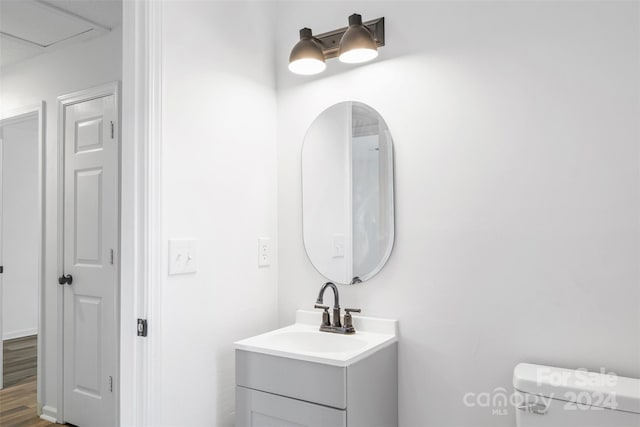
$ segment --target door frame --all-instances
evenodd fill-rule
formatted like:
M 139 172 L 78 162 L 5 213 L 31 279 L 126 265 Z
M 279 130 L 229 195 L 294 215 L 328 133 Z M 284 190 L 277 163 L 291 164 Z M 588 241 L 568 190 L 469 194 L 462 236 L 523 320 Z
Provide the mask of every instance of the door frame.
M 121 125 L 120 82 L 113 82 L 58 97 L 58 199 L 58 222 L 57 227 L 58 247 L 57 253 L 58 277 L 64 273 L 64 225 L 65 169 L 64 165 L 65 155 L 65 108 L 75 104 L 107 96 L 114 96 L 116 115 L 115 134 L 117 138 L 117 182 L 116 186 L 117 196 L 117 204 L 116 211 L 120 213 L 122 192 L 121 166 L 122 162 Z M 57 326 L 58 330 L 57 343 L 57 422 L 64 422 L 64 286 L 58 286 L 57 297 Z M 120 290 L 121 284 L 120 271 L 122 258 L 121 253 L 121 213 L 117 217 L 116 244 L 116 268 L 117 266 L 115 293 L 115 327 L 116 384 L 120 384 L 120 323 L 121 309 Z M 119 419 L 120 409 L 120 388 L 116 387 L 114 391 L 115 395 L 115 419 Z
M 162 172 L 162 103 L 163 1 L 124 1 L 123 6 L 123 79 L 122 120 L 121 209 L 121 320 L 120 343 L 120 426 L 152 427 L 160 424 L 162 411 L 160 400 L 162 389 L 162 353 L 161 348 L 162 326 L 162 283 L 164 251 L 164 237 L 161 212 Z M 148 337 L 137 336 L 137 319 L 148 319 Z
M 37 183 L 38 205 L 37 209 L 38 225 L 38 281 L 37 312 L 38 316 L 37 353 L 37 361 L 36 398 L 39 411 L 42 404 L 43 379 L 42 368 L 44 351 L 43 347 L 44 343 L 43 335 L 44 331 L 44 305 L 43 300 L 45 283 L 44 279 L 45 257 L 45 192 L 45 165 L 44 161 L 45 145 L 45 101 L 40 101 L 39 103 L 15 109 L 0 113 L 0 127 L 12 123 L 36 118 L 38 128 L 37 157 Z M 3 284 L 0 278 L 0 341 L 2 340 L 2 288 Z M 2 383 L 3 367 L 2 359 L 0 359 L 0 384 Z M 2 342 L 0 342 L 0 357 L 4 356 Z M 0 176 L 0 185 L 2 185 L 2 180 Z
M 162 138 L 162 55 L 163 45 L 162 28 L 163 2 L 125 1 L 123 5 L 122 99 L 120 106 L 120 213 L 120 327 L 119 418 L 121 426 L 155 426 L 160 419 L 161 363 L 162 296 L 159 284 L 162 276 L 163 247 L 162 219 L 160 213 L 161 204 Z M 45 102 L 36 105 L 0 114 L 0 119 L 38 111 L 41 140 L 41 214 L 44 222 L 46 217 L 44 193 L 46 176 L 44 172 L 45 134 Z M 44 341 L 40 332 L 38 338 L 38 403 L 42 406 Z M 148 338 L 137 337 L 135 321 L 139 318 L 149 319 Z M 43 304 L 44 293 L 41 286 L 39 298 L 39 328 L 44 327 Z M 46 419 L 53 421 L 56 416 L 61 419 L 60 413 L 51 412 Z M 41 252 L 41 277 L 44 277 L 44 252 Z

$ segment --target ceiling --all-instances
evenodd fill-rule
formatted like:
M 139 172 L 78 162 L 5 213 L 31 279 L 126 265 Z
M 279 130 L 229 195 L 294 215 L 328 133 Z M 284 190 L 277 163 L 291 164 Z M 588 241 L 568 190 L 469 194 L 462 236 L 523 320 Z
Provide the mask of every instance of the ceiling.
M 112 29 L 120 26 L 122 18 L 122 0 L 0 0 L 0 67 L 4 67 L 27 59 L 40 54 L 77 42 L 106 34 Z

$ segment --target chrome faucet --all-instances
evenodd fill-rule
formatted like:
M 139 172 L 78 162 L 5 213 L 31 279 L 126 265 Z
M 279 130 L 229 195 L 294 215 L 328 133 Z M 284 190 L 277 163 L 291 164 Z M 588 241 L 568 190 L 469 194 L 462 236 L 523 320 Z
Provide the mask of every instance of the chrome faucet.
M 322 323 L 320 327 L 320 331 L 347 334 L 351 334 L 355 333 L 355 329 L 353 326 L 352 321 L 351 312 L 355 312 L 359 313 L 361 309 L 345 309 L 344 327 L 342 326 L 340 316 L 339 294 L 337 286 L 331 282 L 326 282 L 320 289 L 316 303 L 314 307 L 324 310 L 322 318 Z M 328 310 L 330 306 L 323 305 L 324 292 L 330 287 L 334 293 L 333 320 L 331 323 Z

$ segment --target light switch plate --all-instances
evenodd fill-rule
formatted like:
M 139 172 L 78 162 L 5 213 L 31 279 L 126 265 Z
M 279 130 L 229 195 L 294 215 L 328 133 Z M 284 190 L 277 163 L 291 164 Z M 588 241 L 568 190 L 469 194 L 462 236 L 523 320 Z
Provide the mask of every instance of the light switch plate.
M 267 237 L 263 237 L 258 239 L 259 253 L 258 267 L 270 266 L 271 246 L 271 239 Z
M 197 271 L 196 255 L 196 240 L 169 240 L 169 270 L 168 274 L 172 275 L 194 273 Z

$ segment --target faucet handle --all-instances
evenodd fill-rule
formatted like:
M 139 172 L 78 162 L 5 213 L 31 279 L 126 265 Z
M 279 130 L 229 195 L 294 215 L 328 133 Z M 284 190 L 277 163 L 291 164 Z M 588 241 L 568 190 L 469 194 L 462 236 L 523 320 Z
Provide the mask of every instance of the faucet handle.
M 319 304 L 315 304 L 314 307 L 315 308 L 323 309 L 324 310 L 322 314 L 322 322 L 321 326 L 330 326 L 330 318 L 328 310 L 329 310 L 329 306 Z
M 356 313 L 360 313 L 362 309 L 345 308 L 344 323 L 344 327 L 349 330 L 350 330 L 350 334 L 355 332 L 355 330 L 353 326 L 353 320 L 351 314 L 352 312 Z

